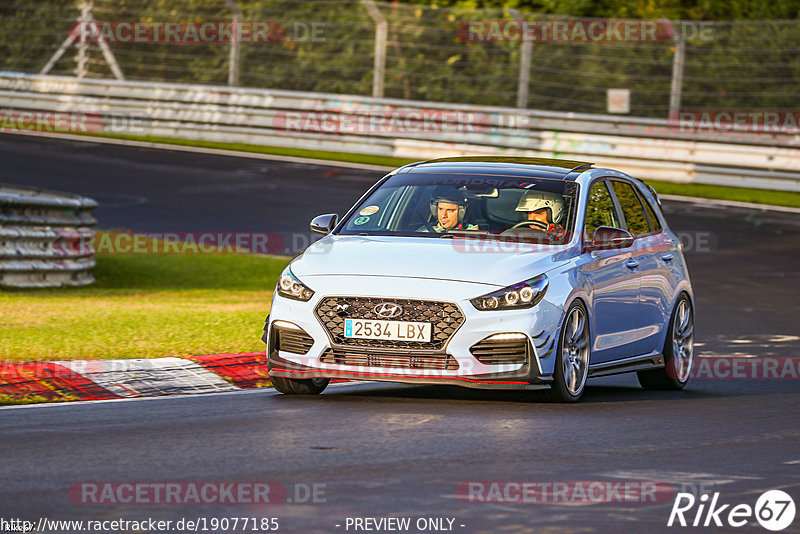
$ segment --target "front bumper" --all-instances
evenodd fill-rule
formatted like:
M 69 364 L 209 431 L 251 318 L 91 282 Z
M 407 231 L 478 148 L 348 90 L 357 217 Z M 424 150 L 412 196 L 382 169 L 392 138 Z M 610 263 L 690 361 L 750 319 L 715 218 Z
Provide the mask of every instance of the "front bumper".
M 435 300 L 455 304 L 464 316 L 464 322 L 449 338 L 440 351 L 419 351 L 366 346 L 354 347 L 336 343 L 315 312 L 317 305 L 330 296 L 317 292 L 309 302 L 298 302 L 275 295 L 265 334 L 270 376 L 299 379 L 326 378 L 432 384 L 444 384 L 486 389 L 547 389 L 552 377 L 556 338 L 563 316 L 563 310 L 543 299 L 534 309 L 509 311 L 478 311 L 470 304 L 468 299 L 493 289 L 455 281 L 437 281 L 436 285 L 426 284 L 404 292 L 398 289 L 401 285 L 388 284 L 392 289 L 393 295 L 376 296 L 374 292 L 365 293 L 384 300 L 403 299 Z M 524 363 L 482 363 L 470 349 L 483 340 L 495 334 L 524 334 L 528 349 Z M 306 354 L 281 350 L 276 338 L 282 321 L 284 328 L 292 324 L 309 336 Z M 424 361 L 435 363 L 437 357 L 450 363 L 427 369 Z M 345 295 L 341 288 L 347 284 L 339 284 L 327 294 Z M 407 364 L 397 365 L 388 362 L 403 361 Z M 458 294 L 463 298 L 453 299 L 452 294 Z M 358 365 L 343 363 L 357 361 Z

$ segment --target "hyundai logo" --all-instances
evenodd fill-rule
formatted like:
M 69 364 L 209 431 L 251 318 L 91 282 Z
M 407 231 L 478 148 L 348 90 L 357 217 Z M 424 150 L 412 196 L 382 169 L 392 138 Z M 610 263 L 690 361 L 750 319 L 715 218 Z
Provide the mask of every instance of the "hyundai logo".
M 398 317 L 403 314 L 403 310 L 401 306 L 391 303 L 381 303 L 374 307 L 375 312 L 379 317 L 388 318 L 393 318 Z

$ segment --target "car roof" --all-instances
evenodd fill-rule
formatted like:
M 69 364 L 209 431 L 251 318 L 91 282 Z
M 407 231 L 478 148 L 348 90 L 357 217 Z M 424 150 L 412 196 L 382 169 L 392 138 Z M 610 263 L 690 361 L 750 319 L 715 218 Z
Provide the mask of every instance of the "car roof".
M 573 180 L 582 172 L 592 167 L 593 163 L 578 161 L 557 159 L 495 156 L 467 156 L 465 157 L 450 157 L 418 162 L 407 165 L 397 170 L 396 174 L 434 173 L 439 174 L 462 174 L 538 177 Z

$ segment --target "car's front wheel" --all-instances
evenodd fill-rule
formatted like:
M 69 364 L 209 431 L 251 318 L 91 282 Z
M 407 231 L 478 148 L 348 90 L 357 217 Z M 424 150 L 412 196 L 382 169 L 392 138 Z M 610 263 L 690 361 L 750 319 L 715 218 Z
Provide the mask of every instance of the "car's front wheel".
M 665 367 L 658 369 L 637 372 L 638 380 L 643 388 L 649 390 L 682 390 L 688 381 L 693 361 L 693 331 L 694 327 L 692 306 L 688 296 L 684 294 L 678 300 L 671 318 L 663 352 Z
M 270 380 L 274 388 L 278 391 L 284 394 L 309 395 L 316 395 L 325 390 L 331 379 L 320 378 L 302 379 L 294 379 L 278 377 L 271 377 Z
M 583 392 L 587 380 L 590 357 L 590 338 L 588 316 L 586 309 L 580 301 L 575 301 L 569 307 L 561 330 L 553 382 L 549 395 L 551 400 L 559 402 L 575 402 L 579 400 Z

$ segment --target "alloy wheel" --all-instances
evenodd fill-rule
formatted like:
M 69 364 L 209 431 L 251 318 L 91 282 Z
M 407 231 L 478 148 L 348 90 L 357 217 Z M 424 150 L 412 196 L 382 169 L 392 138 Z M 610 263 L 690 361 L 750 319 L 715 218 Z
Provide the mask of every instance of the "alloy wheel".
M 693 361 L 693 316 L 691 308 L 688 301 L 684 299 L 679 302 L 674 323 L 672 335 L 673 369 L 676 379 L 681 382 L 685 382 L 688 378 L 690 373 Z
M 585 314 L 580 307 L 574 307 L 567 319 L 562 346 L 562 359 L 564 382 L 566 387 L 570 394 L 576 396 L 580 394 L 584 386 L 588 374 L 589 352 L 589 337 Z

